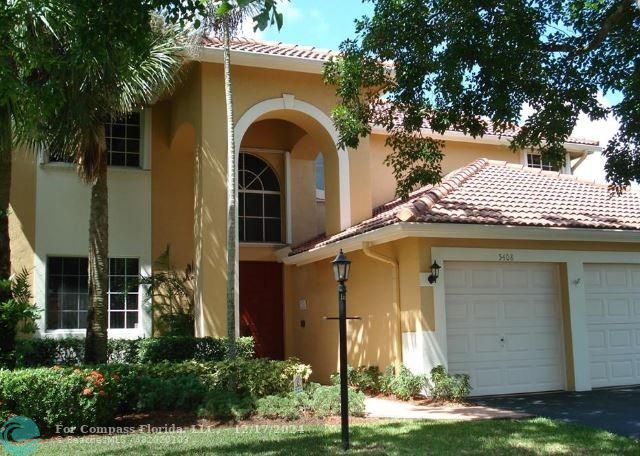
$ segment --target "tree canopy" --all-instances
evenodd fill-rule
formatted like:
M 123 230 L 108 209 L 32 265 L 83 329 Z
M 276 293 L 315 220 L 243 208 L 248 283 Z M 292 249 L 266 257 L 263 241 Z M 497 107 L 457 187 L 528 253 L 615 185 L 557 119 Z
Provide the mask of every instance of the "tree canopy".
M 425 127 L 440 134 L 453 129 L 475 137 L 487 134 L 515 133 L 510 143 L 513 149 L 536 148 L 551 162 L 560 166 L 565 160 L 565 144 L 582 112 L 594 121 L 612 115 L 621 123 L 619 131 L 604 148 L 607 177 L 616 191 L 640 180 L 640 4 L 634 0 L 550 0 L 542 2 L 527 0 L 366 0 L 375 3 L 373 15 L 356 21 L 356 37 L 341 44 L 341 57 L 328 64 L 325 73 L 326 81 L 335 85 L 341 102 L 332 113 L 343 145 L 356 147 L 360 138 L 369 134 L 373 125 L 383 126 L 389 133 L 387 143 L 393 150 L 387 160 L 398 180 L 398 193 L 403 196 L 419 185 L 436 183 L 441 178 L 442 142 L 424 133 Z M 613 94 L 618 101 L 608 108 L 598 101 L 599 94 Z M 534 113 L 519 126 L 523 105 L 529 105 Z

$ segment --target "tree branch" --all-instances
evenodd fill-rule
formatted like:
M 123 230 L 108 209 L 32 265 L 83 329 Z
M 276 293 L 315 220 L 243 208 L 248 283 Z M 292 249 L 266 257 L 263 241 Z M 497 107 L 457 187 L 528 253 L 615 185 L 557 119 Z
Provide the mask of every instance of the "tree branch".
M 543 52 L 562 52 L 570 54 L 572 57 L 590 52 L 600 46 L 608 35 L 626 16 L 630 11 L 633 6 L 634 0 L 622 0 L 609 16 L 607 16 L 598 32 L 588 45 L 581 48 L 577 48 L 568 44 L 550 43 L 542 45 Z

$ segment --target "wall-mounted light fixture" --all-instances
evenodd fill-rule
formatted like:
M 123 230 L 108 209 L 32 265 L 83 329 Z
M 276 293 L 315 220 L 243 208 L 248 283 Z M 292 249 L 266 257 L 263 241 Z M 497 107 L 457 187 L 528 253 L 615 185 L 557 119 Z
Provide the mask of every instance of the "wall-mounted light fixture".
M 436 283 L 437 279 L 438 279 L 441 267 L 435 260 L 431 266 L 431 274 L 428 276 L 428 280 L 430 284 L 432 284 Z

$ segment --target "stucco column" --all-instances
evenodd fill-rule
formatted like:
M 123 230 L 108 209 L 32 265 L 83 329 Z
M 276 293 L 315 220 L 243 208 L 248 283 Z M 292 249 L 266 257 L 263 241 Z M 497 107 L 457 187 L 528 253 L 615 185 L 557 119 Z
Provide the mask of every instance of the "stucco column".
M 569 313 L 572 343 L 572 352 L 573 358 L 575 391 L 586 391 L 591 390 L 590 368 L 589 363 L 588 340 L 586 317 L 586 296 L 584 286 L 584 266 L 581 260 L 575 259 L 570 259 L 567 263 L 567 285 L 569 305 Z

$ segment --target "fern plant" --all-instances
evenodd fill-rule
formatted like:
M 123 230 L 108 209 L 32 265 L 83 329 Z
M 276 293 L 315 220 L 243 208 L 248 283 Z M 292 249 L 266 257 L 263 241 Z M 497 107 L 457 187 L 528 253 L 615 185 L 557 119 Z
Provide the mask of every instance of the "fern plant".
M 170 256 L 170 249 L 168 245 L 165 250 L 154 262 L 154 272 L 150 275 L 141 277 L 140 283 L 146 286 L 146 299 L 150 302 L 154 318 L 154 330 L 164 335 L 171 336 L 193 336 L 195 327 L 194 316 L 194 277 L 192 267 L 189 263 L 183 270 L 174 269 Z
M 40 315 L 40 311 L 32 301 L 32 297 L 29 280 L 29 273 L 25 268 L 8 279 L 0 279 L 0 296 L 7 296 L 4 300 L 0 301 L 0 327 L 3 333 L 2 353 L 0 355 L 0 365 L 13 365 L 13 356 L 15 349 L 15 340 L 18 332 L 30 334 L 36 331 L 37 325 L 36 323 Z

